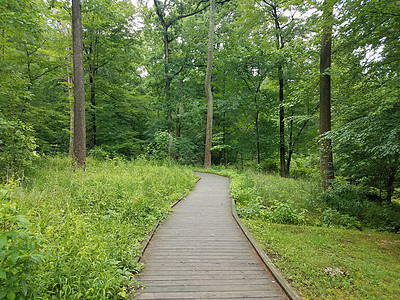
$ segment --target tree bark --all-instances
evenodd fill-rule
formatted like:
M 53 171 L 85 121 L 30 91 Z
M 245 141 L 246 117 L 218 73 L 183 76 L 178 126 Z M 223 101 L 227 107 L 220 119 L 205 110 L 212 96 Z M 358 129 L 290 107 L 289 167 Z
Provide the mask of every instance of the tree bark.
M 86 135 L 85 112 L 85 102 L 84 79 L 83 56 L 82 30 L 81 11 L 80 0 L 72 0 L 72 22 L 73 44 L 73 57 L 74 79 L 74 159 L 79 167 L 84 167 L 86 160 Z
M 279 121 L 280 143 L 280 148 L 279 146 L 280 152 L 280 176 L 282 177 L 286 177 L 285 160 L 285 155 L 286 151 L 285 144 L 285 121 L 284 123 L 285 114 L 284 105 L 283 107 L 284 98 L 283 89 L 284 91 L 283 73 L 281 64 L 278 65 L 279 87 L 279 99 L 280 103 L 279 114 Z
M 179 137 L 181 136 L 181 118 L 182 106 L 182 102 L 180 102 L 178 103 L 177 112 L 177 117 L 176 132 L 176 136 Z
M 73 90 L 73 77 L 70 73 L 69 67 L 67 71 L 68 72 L 68 76 L 67 80 L 68 84 L 68 97 L 69 101 L 70 117 L 70 133 L 69 150 L 69 154 L 72 158 L 74 155 L 74 147 L 73 149 L 74 141 L 74 133 L 73 135 L 74 129 L 74 109 Z
M 214 41 L 215 19 L 215 13 L 216 7 L 215 0 L 210 0 L 210 24 L 209 29 L 208 52 L 207 69 L 206 73 L 205 84 L 205 89 L 207 101 L 207 114 L 206 137 L 205 147 L 204 168 L 211 168 L 211 154 L 212 140 L 213 106 L 213 97 L 211 87 L 211 79 L 213 63 L 213 53 Z
M 331 62 L 332 32 L 332 17 L 333 5 L 332 1 L 325 0 L 323 6 L 323 17 L 324 24 L 320 56 L 320 124 L 319 128 L 320 140 L 319 142 L 320 146 L 320 161 L 321 181 L 321 185 L 324 190 L 326 190 L 332 186 L 334 178 L 333 160 L 331 143 L 331 139 L 325 136 L 331 129 L 331 78 L 330 74 Z
M 278 69 L 279 91 L 279 100 L 280 104 L 279 113 L 279 124 L 280 142 L 279 146 L 280 160 L 280 177 L 287 177 L 286 171 L 285 160 L 286 153 L 285 140 L 285 124 L 284 120 L 285 116 L 285 110 L 283 105 L 284 103 L 284 91 L 283 68 L 280 60 L 278 63 Z M 276 44 L 277 50 L 283 49 L 285 44 L 284 45 L 283 37 L 281 33 L 281 25 L 279 21 L 279 18 L 277 9 L 277 5 L 273 2 L 267 2 L 265 3 L 271 7 L 271 14 L 273 18 L 275 24 L 276 36 Z
M 286 165 L 286 176 L 290 176 L 290 167 L 293 151 L 294 147 L 293 132 L 293 121 L 294 111 L 292 108 L 291 117 L 292 117 L 290 121 L 290 130 L 288 146 L 288 155 Z
M 257 164 L 260 165 L 261 163 L 261 148 L 260 143 L 259 124 L 259 108 L 257 100 L 257 97 L 261 86 L 262 80 L 260 80 L 257 87 L 254 97 L 254 101 L 256 110 L 255 121 L 256 140 L 257 152 Z

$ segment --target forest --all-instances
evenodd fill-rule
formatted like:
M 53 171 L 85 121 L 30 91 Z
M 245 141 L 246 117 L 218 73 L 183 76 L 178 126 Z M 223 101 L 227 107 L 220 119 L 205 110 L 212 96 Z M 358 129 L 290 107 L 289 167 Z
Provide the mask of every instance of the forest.
M 323 73 L 331 76 L 331 130 L 327 130 L 324 137 L 332 140 L 333 163 L 336 177 L 364 186 L 381 199 L 390 202 L 399 184 L 399 77 L 399 3 L 395 1 L 327 1 L 324 5 L 318 1 L 235 1 L 217 1 L 212 90 L 214 101 L 212 140 L 212 164 L 256 168 L 290 177 L 319 175 L 319 116 L 320 44 L 327 27 L 333 27 L 331 66 Z M 83 47 L 86 117 L 86 145 L 89 155 L 105 157 L 170 157 L 184 164 L 202 164 L 204 157 L 205 126 L 207 106 L 204 90 L 204 80 L 206 71 L 209 18 L 208 1 L 131 2 L 127 1 L 88 0 L 82 2 Z M 35 157 L 71 152 L 73 117 L 71 13 L 70 1 L 4 1 L 2 5 L 1 74 L 2 176 L 10 176 L 5 172 L 18 172 Z M 330 5 L 334 15 L 326 17 L 322 12 L 329 10 Z
M 238 213 L 256 233 L 264 230 L 257 220 L 267 220 L 273 224 L 321 226 L 394 233 L 393 252 L 399 251 L 398 236 L 400 224 L 400 2 L 389 0 L 164 0 L 0 0 L 0 218 L 0 283 L 7 288 L 0 291 L 0 299 L 26 299 L 28 294 L 41 299 L 106 299 L 127 297 L 126 287 L 133 282 L 132 270 L 141 268 L 126 255 L 135 252 L 151 226 L 167 216 L 169 205 L 192 188 L 195 181 L 192 168 L 204 168 L 233 177 L 231 192 L 237 203 Z M 108 263 L 111 270 L 100 279 L 105 284 L 96 290 L 97 275 Z M 111 234 L 124 244 L 110 243 L 109 248 L 98 249 Z M 330 299 L 314 289 L 303 297 Z M 83 266 L 74 279 L 63 281 L 78 266 Z M 39 284 L 33 279 L 38 272 L 44 275 Z M 268 186 L 268 180 L 275 182 L 282 190 Z M 93 271 L 94 257 L 103 257 Z M 129 248 L 133 235 L 134 231 L 135 251 Z M 83 260 L 70 261 L 71 254 Z M 111 224 L 109 229 L 102 226 L 105 220 Z M 136 187 L 128 187 L 129 181 L 138 183 Z M 344 287 L 342 280 L 337 287 L 337 292 Z M 155 193 L 160 202 L 150 200 Z M 124 202 L 119 207 L 113 199 Z

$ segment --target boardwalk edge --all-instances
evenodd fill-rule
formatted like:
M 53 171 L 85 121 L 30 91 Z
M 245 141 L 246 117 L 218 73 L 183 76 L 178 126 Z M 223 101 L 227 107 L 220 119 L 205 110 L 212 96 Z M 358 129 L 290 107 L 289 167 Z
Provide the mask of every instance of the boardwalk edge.
M 158 227 L 159 227 L 163 220 L 162 221 L 153 226 L 149 233 L 147 235 L 144 241 L 142 242 L 140 247 L 139 248 L 139 254 L 135 256 L 134 261 L 134 263 L 138 264 L 140 261 L 143 255 L 143 254 L 148 246 Z M 191 191 L 189 191 L 178 199 L 178 200 L 171 204 L 170 209 L 174 208 L 177 204 L 183 200 Z M 193 188 L 195 187 L 201 178 L 198 178 Z
M 231 196 L 231 203 L 232 215 L 244 234 L 266 266 L 285 293 L 291 300 L 300 300 L 302 299 L 288 282 L 283 276 L 264 251 L 258 243 L 254 238 L 248 229 L 243 223 L 237 214 L 234 200 Z

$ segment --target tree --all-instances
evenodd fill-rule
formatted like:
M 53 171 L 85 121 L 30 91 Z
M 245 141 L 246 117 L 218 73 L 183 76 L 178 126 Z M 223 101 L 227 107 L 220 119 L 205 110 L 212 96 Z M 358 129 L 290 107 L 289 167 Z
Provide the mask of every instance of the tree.
M 325 0 L 323 4 L 323 31 L 320 56 L 320 125 L 319 129 L 320 139 L 319 143 L 320 145 L 320 159 L 321 181 L 321 187 L 325 190 L 331 187 L 334 179 L 333 160 L 332 153 L 331 138 L 327 136 L 331 129 L 331 77 L 330 73 L 331 63 L 332 33 L 332 20 L 333 2 L 329 0 Z
M 364 1 L 358 0 L 345 3 L 339 8 L 340 23 L 335 52 L 335 73 L 340 74 L 336 80 L 338 103 L 335 107 L 336 120 L 333 129 L 333 136 L 335 140 L 334 148 L 336 156 L 335 163 L 335 172 L 348 177 L 351 183 L 363 185 L 380 197 L 390 203 L 395 190 L 399 183 L 400 156 L 399 96 L 400 88 L 399 71 L 400 53 L 398 45 L 398 29 L 400 25 L 400 8 L 395 2 L 387 0 L 373 1 Z
M 83 56 L 82 26 L 81 15 L 81 6 L 79 0 L 72 0 L 72 22 L 73 44 L 73 58 L 74 80 L 74 143 L 73 141 L 74 149 L 74 158 L 78 166 L 83 167 L 86 161 L 86 134 L 85 111 L 85 100 L 84 79 Z
M 214 42 L 215 20 L 215 0 L 210 0 L 210 25 L 209 30 L 208 49 L 208 53 L 207 68 L 205 82 L 205 89 L 207 100 L 207 114 L 206 135 L 204 165 L 206 169 L 211 167 L 211 158 L 212 136 L 213 114 L 213 98 L 211 86 L 211 80 L 213 64 L 213 54 Z

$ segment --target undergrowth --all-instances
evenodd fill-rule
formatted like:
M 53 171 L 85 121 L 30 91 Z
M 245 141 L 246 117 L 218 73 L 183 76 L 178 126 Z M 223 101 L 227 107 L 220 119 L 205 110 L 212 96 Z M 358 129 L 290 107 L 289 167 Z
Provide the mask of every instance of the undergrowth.
M 398 204 L 377 203 L 369 200 L 364 190 L 348 184 L 339 184 L 327 192 L 322 192 L 318 182 L 301 179 L 282 178 L 276 175 L 270 175 L 252 171 L 238 171 L 216 168 L 209 171 L 233 178 L 230 187 L 232 197 L 235 199 L 237 212 L 256 239 L 292 286 L 297 290 L 303 299 L 395 299 L 399 295 L 400 259 L 400 235 L 391 232 L 398 232 L 400 223 L 400 212 Z
M 366 191 L 350 184 L 342 183 L 335 185 L 333 189 L 323 193 L 319 186 L 319 182 L 302 179 L 283 178 L 279 176 L 252 171 L 244 171 L 240 172 L 231 170 L 217 168 L 212 171 L 232 178 L 230 189 L 232 196 L 235 200 L 239 217 L 246 219 L 259 219 L 275 223 L 359 229 L 371 229 L 382 231 L 397 232 L 400 228 L 400 205 L 396 203 L 380 203 L 369 200 Z
M 112 161 L 99 161 L 88 159 L 86 171 L 80 170 L 73 171 L 70 159 L 56 157 L 44 159 L 29 172 L 22 184 L 18 184 L 13 187 L 4 186 L 2 190 L 0 253 L 0 298 L 15 299 L 114 299 L 127 297 L 128 288 L 134 281 L 133 272 L 141 267 L 133 261 L 139 253 L 140 244 L 153 225 L 168 215 L 170 205 L 194 186 L 196 176 L 189 170 L 171 163 L 167 166 L 142 160 L 132 161 L 119 161 L 117 165 Z

